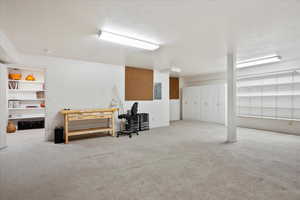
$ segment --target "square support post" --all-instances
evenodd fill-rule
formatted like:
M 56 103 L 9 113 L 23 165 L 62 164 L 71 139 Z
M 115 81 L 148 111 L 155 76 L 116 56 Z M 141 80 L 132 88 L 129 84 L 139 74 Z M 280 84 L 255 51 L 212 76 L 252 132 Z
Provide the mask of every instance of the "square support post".
M 237 132 L 236 107 L 237 109 L 236 100 L 237 96 L 236 95 L 236 56 L 233 50 L 232 52 L 228 52 L 227 57 L 227 142 L 231 143 L 236 142 L 237 142 Z

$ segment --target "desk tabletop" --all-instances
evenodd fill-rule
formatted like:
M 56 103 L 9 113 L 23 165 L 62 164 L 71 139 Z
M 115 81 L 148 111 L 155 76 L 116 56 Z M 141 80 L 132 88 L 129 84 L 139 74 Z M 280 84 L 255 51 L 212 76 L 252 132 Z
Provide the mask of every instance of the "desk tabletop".
M 102 109 L 89 109 L 73 110 L 61 110 L 60 113 L 64 115 L 69 114 L 83 113 L 87 113 L 102 112 L 114 112 L 118 110 L 118 108 L 104 108 Z

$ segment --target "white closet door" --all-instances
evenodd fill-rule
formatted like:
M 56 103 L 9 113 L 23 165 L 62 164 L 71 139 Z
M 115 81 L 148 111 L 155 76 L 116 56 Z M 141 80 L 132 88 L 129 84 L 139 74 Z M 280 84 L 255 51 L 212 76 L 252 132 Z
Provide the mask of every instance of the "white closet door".
M 200 88 L 198 87 L 193 87 L 192 90 L 193 96 L 192 94 L 193 100 L 192 98 L 193 102 L 193 112 L 192 110 L 193 116 L 193 120 L 200 120 L 201 116 L 200 107 L 200 101 L 201 97 Z
M 218 89 L 218 85 L 212 85 L 210 86 L 209 87 L 209 121 L 212 122 L 217 122 L 218 120 L 218 114 L 219 116 L 218 109 L 218 95 L 219 91 Z
M 209 90 L 208 86 L 201 86 L 201 107 L 200 105 L 201 114 L 200 114 L 202 122 L 203 121 L 209 121 L 209 111 L 210 113 L 209 108 Z
M 208 85 L 206 86 L 201 86 L 201 106 L 200 108 L 201 112 L 200 117 L 201 115 L 201 121 L 212 122 L 224 124 L 225 122 L 225 86 L 223 85 Z
M 197 120 L 201 121 L 202 119 L 202 112 L 203 112 L 202 108 L 203 110 L 202 105 L 202 100 L 204 96 L 203 92 L 201 87 L 197 87 L 198 96 L 197 103 L 198 101 L 197 106 L 197 111 L 196 120 Z
M 183 88 L 183 119 L 188 120 L 199 120 L 208 122 L 212 122 L 224 124 L 225 122 L 225 89 L 226 89 L 224 85 L 204 85 L 206 86 L 193 87 Z
M 183 88 L 183 119 L 188 120 L 192 120 L 194 118 L 193 115 L 194 111 L 193 110 L 194 101 L 192 100 L 194 99 L 193 94 L 193 88 L 191 87 L 186 87 L 188 88 Z
M 183 89 L 183 119 L 188 120 L 200 120 L 200 96 L 199 87 L 188 87 Z
M 190 95 L 189 88 L 183 88 L 182 92 L 183 112 L 183 119 L 185 120 L 189 119 L 190 115 L 191 117 L 190 111 L 190 107 L 189 103 L 190 105 L 189 97 Z

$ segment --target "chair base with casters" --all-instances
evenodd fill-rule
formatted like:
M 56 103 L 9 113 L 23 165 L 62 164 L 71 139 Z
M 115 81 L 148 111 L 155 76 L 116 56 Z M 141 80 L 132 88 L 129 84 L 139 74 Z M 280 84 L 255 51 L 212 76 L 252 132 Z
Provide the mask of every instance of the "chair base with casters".
M 136 134 L 139 135 L 138 130 L 139 132 L 139 124 L 137 119 L 130 119 L 128 120 L 128 119 L 126 120 L 125 129 L 117 132 L 117 137 L 119 137 L 121 135 L 128 135 L 131 139 L 132 135 L 132 134 Z
M 119 131 L 117 132 L 117 136 L 115 137 L 118 137 L 122 135 L 128 135 L 129 137 L 130 138 L 131 138 L 133 133 L 136 133 L 138 135 L 140 134 L 137 132 L 135 132 L 123 130 L 124 131 Z

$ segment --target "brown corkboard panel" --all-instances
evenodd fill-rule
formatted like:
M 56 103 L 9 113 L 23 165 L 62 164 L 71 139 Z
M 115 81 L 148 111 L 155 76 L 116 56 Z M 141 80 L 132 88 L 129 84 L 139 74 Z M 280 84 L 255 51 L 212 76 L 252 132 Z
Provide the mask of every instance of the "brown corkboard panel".
M 179 99 L 179 78 L 174 77 L 170 77 L 169 80 L 169 93 L 170 99 Z
M 126 66 L 125 69 L 125 100 L 129 101 L 142 100 L 153 100 L 153 70 L 130 67 Z

